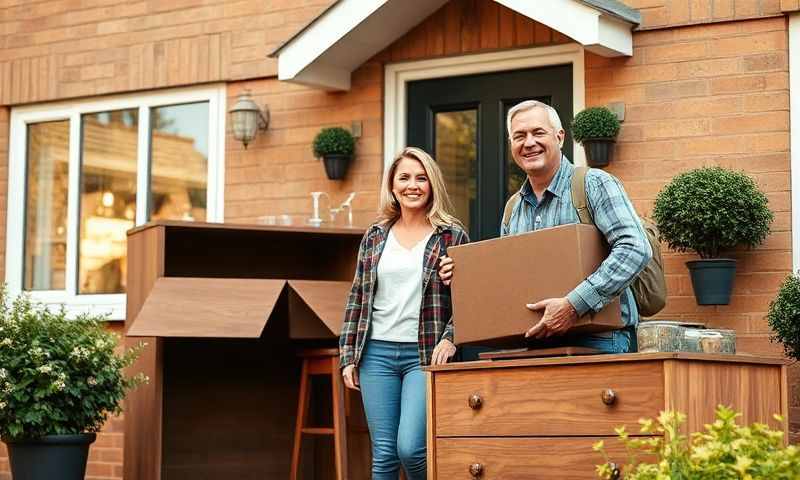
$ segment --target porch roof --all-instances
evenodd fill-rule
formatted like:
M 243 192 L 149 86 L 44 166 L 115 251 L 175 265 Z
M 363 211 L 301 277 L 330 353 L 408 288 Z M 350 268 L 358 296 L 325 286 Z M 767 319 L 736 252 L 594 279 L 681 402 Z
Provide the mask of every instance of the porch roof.
M 333 90 L 349 90 L 352 71 L 396 40 L 444 5 L 448 0 L 338 0 L 305 27 L 269 55 L 278 58 L 278 78 L 282 80 Z M 632 31 L 640 22 L 640 13 L 616 0 L 548 0 L 544 2 L 532 2 L 528 0 L 493 0 L 504 6 L 573 39 L 594 53 L 608 57 L 632 55 Z

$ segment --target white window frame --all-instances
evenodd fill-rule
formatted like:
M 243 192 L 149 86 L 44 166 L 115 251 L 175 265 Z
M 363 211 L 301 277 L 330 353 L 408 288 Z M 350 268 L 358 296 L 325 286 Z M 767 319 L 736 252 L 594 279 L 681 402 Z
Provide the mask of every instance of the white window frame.
M 584 47 L 576 43 L 562 45 L 538 47 L 497 52 L 456 56 L 436 59 L 387 64 L 385 68 L 384 129 L 384 168 L 389 166 L 397 152 L 406 145 L 407 139 L 406 125 L 407 83 L 412 81 L 456 76 L 568 64 L 572 65 L 573 91 L 573 115 L 585 108 L 585 86 Z M 573 162 L 577 165 L 585 165 L 585 154 L 581 145 L 574 141 Z M 571 119 L 561 119 L 566 126 Z
M 791 13 L 789 17 L 789 84 L 790 106 L 790 150 L 791 192 L 792 271 L 796 273 L 800 270 L 800 13 Z
M 34 300 L 56 308 L 64 305 L 68 314 L 74 316 L 81 313 L 106 314 L 109 320 L 125 320 L 126 294 L 78 294 L 77 268 L 78 264 L 80 181 L 80 157 L 81 115 L 117 110 L 138 108 L 137 188 L 136 227 L 146 223 L 149 180 L 150 121 L 149 109 L 157 107 L 209 101 L 209 116 L 207 206 L 207 222 L 220 222 L 224 221 L 224 166 L 226 99 L 226 88 L 224 84 L 113 96 L 96 99 L 69 101 L 11 108 L 10 131 L 6 249 L 6 282 L 9 293 L 15 295 L 22 291 L 23 283 L 27 157 L 27 125 L 52 121 L 70 120 L 68 182 L 66 269 L 66 290 L 28 291 Z

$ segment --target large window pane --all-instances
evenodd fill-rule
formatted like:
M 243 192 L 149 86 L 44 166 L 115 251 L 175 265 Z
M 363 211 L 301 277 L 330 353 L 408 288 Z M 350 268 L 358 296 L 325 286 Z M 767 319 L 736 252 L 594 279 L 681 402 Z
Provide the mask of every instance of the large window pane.
M 68 164 L 69 152 L 69 120 L 32 124 L 27 127 L 27 167 L 24 258 L 24 290 L 52 290 L 65 289 L 67 216 Z
M 149 205 L 150 219 L 169 219 L 206 221 L 206 214 L 208 155 L 208 102 L 159 107 L 151 110 L 151 189 Z
M 476 175 L 477 153 L 477 109 L 466 110 L 446 112 L 439 112 L 435 114 L 435 157 L 442 171 L 449 195 L 454 205 L 456 216 L 469 231 L 471 219 L 475 218 L 477 180 Z
M 126 265 L 126 231 L 134 226 L 136 207 L 137 129 L 138 125 L 137 109 L 131 109 L 82 115 L 82 126 L 80 198 L 80 236 L 78 274 L 78 292 L 82 294 L 121 293 L 125 291 Z

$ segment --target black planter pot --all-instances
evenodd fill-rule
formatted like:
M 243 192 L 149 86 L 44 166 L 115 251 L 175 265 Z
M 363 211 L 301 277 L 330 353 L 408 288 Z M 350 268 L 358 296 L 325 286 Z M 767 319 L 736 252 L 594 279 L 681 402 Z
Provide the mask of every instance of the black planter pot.
M 582 143 L 586 155 L 587 165 L 591 167 L 604 167 L 613 161 L 615 141 L 614 139 L 600 138 L 596 139 L 585 139 Z
M 698 305 L 725 305 L 729 304 L 736 267 L 736 260 L 730 259 L 705 259 L 686 262 L 687 267 L 689 268 L 693 289 Z
M 327 177 L 332 180 L 338 180 L 343 179 L 352 158 L 352 155 L 334 154 L 333 154 L 323 156 L 323 160 Z
M 71 435 L 52 435 L 30 440 L 4 440 L 7 445 L 12 476 L 13 480 L 83 480 L 85 475 L 87 461 L 90 444 L 96 440 L 96 434 L 92 433 Z

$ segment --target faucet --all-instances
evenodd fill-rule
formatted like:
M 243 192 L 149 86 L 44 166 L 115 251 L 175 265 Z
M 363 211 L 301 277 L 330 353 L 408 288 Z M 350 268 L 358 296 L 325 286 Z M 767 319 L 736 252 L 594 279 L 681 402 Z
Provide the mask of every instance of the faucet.
M 345 200 L 337 209 L 340 210 L 346 207 L 348 214 L 348 227 L 352 227 L 353 223 L 352 206 L 352 202 L 357 192 L 352 192 L 348 194 Z
M 310 192 L 312 197 L 313 206 L 313 210 L 312 217 L 307 221 L 311 225 L 317 227 L 321 226 L 323 221 L 319 214 L 319 200 L 322 195 L 327 196 L 330 203 L 330 196 L 325 192 L 318 191 L 314 192 Z

